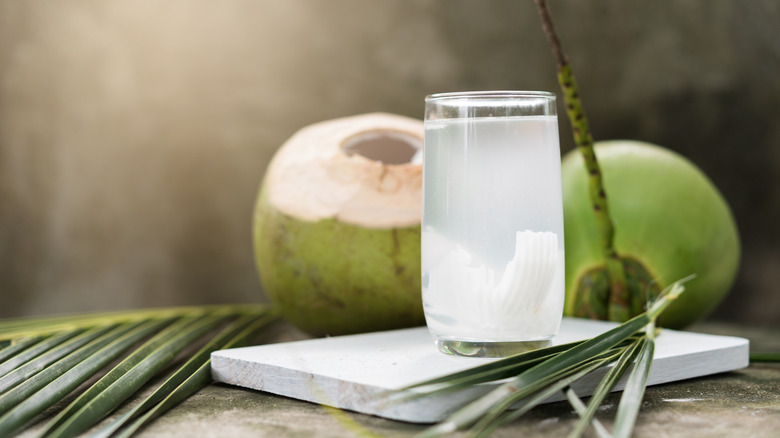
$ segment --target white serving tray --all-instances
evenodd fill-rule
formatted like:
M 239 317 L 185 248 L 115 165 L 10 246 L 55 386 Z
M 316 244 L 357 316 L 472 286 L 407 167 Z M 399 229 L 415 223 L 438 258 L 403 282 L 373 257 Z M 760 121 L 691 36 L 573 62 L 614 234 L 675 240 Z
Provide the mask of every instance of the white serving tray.
M 477 394 L 488 392 L 494 385 L 484 385 L 444 396 L 428 397 L 402 403 L 388 403 L 382 395 L 385 391 L 404 387 L 417 382 L 459 371 L 492 360 L 451 356 L 439 352 L 425 327 L 300 341 L 224 350 L 212 353 L 212 374 L 216 381 L 368 414 L 415 423 L 429 423 L 441 420 Z M 747 339 L 670 330 L 664 329 L 656 339 L 655 358 L 648 381 L 649 386 L 734 370 L 748 366 L 749 343 Z M 589 338 L 614 327 L 613 323 L 564 317 L 560 332 L 554 343 L 558 344 Z M 602 369 L 590 374 L 573 386 L 581 397 L 590 395 L 606 370 Z M 561 395 L 547 401 L 562 400 Z M 623 389 L 620 381 L 614 390 Z

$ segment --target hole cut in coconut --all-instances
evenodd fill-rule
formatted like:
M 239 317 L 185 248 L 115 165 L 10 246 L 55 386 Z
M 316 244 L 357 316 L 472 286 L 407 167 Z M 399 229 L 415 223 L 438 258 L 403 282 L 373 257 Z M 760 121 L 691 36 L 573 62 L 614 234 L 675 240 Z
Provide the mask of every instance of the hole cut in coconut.
M 393 131 L 370 131 L 355 135 L 345 140 L 340 147 L 349 157 L 356 154 L 371 160 L 378 161 L 386 165 L 417 164 L 421 163 L 421 154 L 422 148 L 421 139 L 401 132 Z

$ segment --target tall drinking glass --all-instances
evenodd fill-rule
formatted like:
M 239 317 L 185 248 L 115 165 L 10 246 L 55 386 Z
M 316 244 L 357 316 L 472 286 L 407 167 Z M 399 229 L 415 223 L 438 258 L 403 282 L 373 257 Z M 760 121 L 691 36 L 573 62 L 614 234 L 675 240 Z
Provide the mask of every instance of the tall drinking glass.
M 427 325 L 440 351 L 464 356 L 499 357 L 549 345 L 559 329 L 564 303 L 564 243 L 559 141 L 555 95 L 547 92 L 489 91 L 435 94 L 426 97 L 423 179 L 422 258 L 422 295 Z

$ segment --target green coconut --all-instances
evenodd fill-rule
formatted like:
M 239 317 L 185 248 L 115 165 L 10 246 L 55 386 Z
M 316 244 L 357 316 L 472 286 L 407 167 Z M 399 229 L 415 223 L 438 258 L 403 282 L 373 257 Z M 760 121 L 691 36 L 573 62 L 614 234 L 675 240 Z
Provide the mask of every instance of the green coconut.
M 614 246 L 621 258 L 626 274 L 632 315 L 641 312 L 648 301 L 673 282 L 691 275 L 697 276 L 686 284 L 686 292 L 665 311 L 659 321 L 661 325 L 672 328 L 682 328 L 710 313 L 729 292 L 738 271 L 740 252 L 738 232 L 733 216 L 724 198 L 702 171 L 684 157 L 660 146 L 634 141 L 609 141 L 596 143 L 595 148 L 609 202 L 610 211 L 615 227 Z M 565 314 L 607 320 L 609 301 L 609 282 L 603 263 L 599 233 L 588 195 L 587 175 L 580 153 L 575 150 L 565 156 L 562 163 L 565 237 L 566 297 Z
M 396 115 L 375 113 L 326 121 L 305 127 L 293 135 L 277 152 L 270 163 L 260 189 L 254 215 L 254 244 L 256 264 L 265 293 L 285 318 L 299 328 L 313 335 L 336 335 L 424 325 L 421 297 L 420 238 L 422 167 L 417 161 L 423 140 L 423 125 L 421 121 Z

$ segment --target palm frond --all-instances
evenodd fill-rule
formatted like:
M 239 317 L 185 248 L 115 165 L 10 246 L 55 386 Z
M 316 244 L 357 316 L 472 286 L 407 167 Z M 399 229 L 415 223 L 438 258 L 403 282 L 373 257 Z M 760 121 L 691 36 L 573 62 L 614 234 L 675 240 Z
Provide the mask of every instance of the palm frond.
M 494 381 L 516 376 L 522 372 L 527 370 L 565 350 L 584 342 L 580 341 L 574 343 L 551 346 L 547 348 L 530 351 L 511 356 L 462 371 L 454 373 L 441 377 L 419 382 L 387 395 L 394 401 L 406 401 L 443 392 L 453 392 L 476 384 Z
M 613 433 L 613 437 L 630 437 L 637 417 L 640 409 L 649 374 L 652 365 L 654 352 L 654 337 L 655 329 L 654 322 L 651 322 L 646 329 L 646 336 L 639 352 L 639 355 L 629 376 L 618 406 Z
M 72 339 L 57 346 L 52 348 L 47 352 L 24 364 L 19 366 L 0 378 L 0 394 L 5 392 L 35 375 L 46 367 L 102 335 L 112 329 L 112 325 L 105 327 L 95 327 L 84 332 Z
M 0 419 L 0 436 L 7 436 L 19 429 L 28 421 L 54 404 L 97 373 L 106 365 L 123 353 L 126 349 L 166 324 L 167 320 L 142 323 L 135 323 L 127 330 L 116 332 L 111 332 L 99 341 L 107 343 L 97 351 L 89 350 L 78 350 L 71 355 L 77 355 L 76 360 L 77 364 L 71 368 L 59 368 L 56 363 L 51 367 L 51 372 L 46 373 L 46 380 L 34 378 L 27 382 L 37 382 L 33 389 L 23 384 L 5 394 L 10 400 L 5 403 L 0 403 L 0 408 L 11 407 Z M 19 404 L 11 404 L 15 400 Z M 120 325 L 120 329 L 126 328 Z
M 587 406 L 580 414 L 580 419 L 570 434 L 569 438 L 579 437 L 593 421 L 594 415 L 605 397 L 611 392 L 614 387 L 634 361 L 639 353 L 645 341 L 644 337 L 638 337 L 631 345 L 619 358 L 613 366 L 609 368 L 607 373 L 596 388 L 591 396 Z M 574 395 L 574 391 L 570 391 L 571 395 L 567 393 L 567 398 L 571 401 Z M 575 410 L 578 408 L 572 404 Z
M 587 409 L 585 405 L 570 386 L 565 392 L 566 397 L 570 404 L 581 418 L 585 417 Z M 587 416 L 590 417 L 590 422 L 594 427 L 597 434 L 600 438 L 611 438 L 611 435 L 599 420 L 590 415 Z M 579 436 L 578 432 L 574 431 L 568 437 Z
M 76 435 L 109 413 L 124 400 L 140 388 L 180 352 L 198 337 L 215 326 L 224 317 L 218 316 L 193 316 L 182 318 L 158 333 L 143 345 L 135 350 L 62 411 L 48 424 L 44 434 L 53 437 L 64 437 Z
M 92 427 L 169 366 L 185 351 L 197 345 L 203 346 L 196 352 L 188 355 L 190 359 L 154 393 L 141 402 L 139 409 L 130 409 L 134 416 L 146 411 L 164 412 L 159 405 L 165 401 L 164 410 L 211 382 L 208 355 L 214 350 L 244 343 L 276 317 L 266 306 L 250 305 L 186 307 L 45 318 L 20 318 L 0 321 L 0 341 L 9 344 L 0 351 L 0 436 L 10 435 L 21 430 L 38 415 L 71 394 L 86 381 L 97 379 L 43 428 L 42 436 L 60 437 L 77 435 Z M 106 372 L 106 365 L 117 360 L 118 364 Z M 182 392 L 181 387 L 196 379 L 197 385 L 190 384 Z M 178 393 L 177 398 L 165 398 Z
M 553 377 L 541 384 L 538 390 L 528 391 L 527 395 L 509 397 L 506 402 L 497 406 L 478 422 L 471 430 L 478 436 L 485 436 L 507 423 L 523 415 L 531 409 L 595 370 L 613 361 L 618 352 L 611 352 L 573 367 L 561 377 Z
M 4 361 L 0 362 L 0 377 L 4 376 L 20 366 L 30 361 L 34 358 L 50 350 L 54 347 L 64 342 L 82 332 L 83 330 L 78 329 L 65 332 L 45 338 L 10 358 Z
M 23 337 L 20 336 L 19 338 L 12 340 L 8 339 L 9 343 L 6 347 L 0 350 L 0 363 L 2 363 L 10 358 L 14 356 L 18 353 L 41 341 L 44 337 L 43 336 Z
M 582 422 L 585 426 L 592 422 L 595 409 L 606 394 L 610 391 L 632 363 L 636 362 L 628 380 L 616 423 L 619 433 L 632 430 L 642 399 L 653 357 L 654 322 L 667 306 L 683 292 L 686 278 L 673 284 L 663 292 L 647 311 L 593 338 L 577 343 L 537 350 L 531 354 L 525 353 L 474 368 L 410 386 L 391 396 L 390 400 L 403 400 L 466 387 L 474 384 L 505 379 L 504 383 L 461 408 L 446 419 L 423 432 L 422 437 L 442 436 L 467 427 L 478 436 L 485 436 L 504 424 L 513 420 L 596 369 L 610 365 L 614 365 L 606 374 L 594 394 L 593 406 L 582 409 Z M 579 436 L 585 427 L 578 423 L 573 436 Z M 507 378 L 512 369 L 519 372 L 514 376 Z
M 123 430 L 117 437 L 127 437 L 180 402 L 211 382 L 210 367 L 210 353 L 215 350 L 231 348 L 245 344 L 267 325 L 273 316 L 257 319 L 253 317 L 242 318 L 228 327 L 197 353 L 186 363 L 154 393 L 149 396 L 133 410 L 129 412 L 109 426 L 106 430 L 115 430 L 125 425 L 136 415 L 148 409 L 146 413 Z

